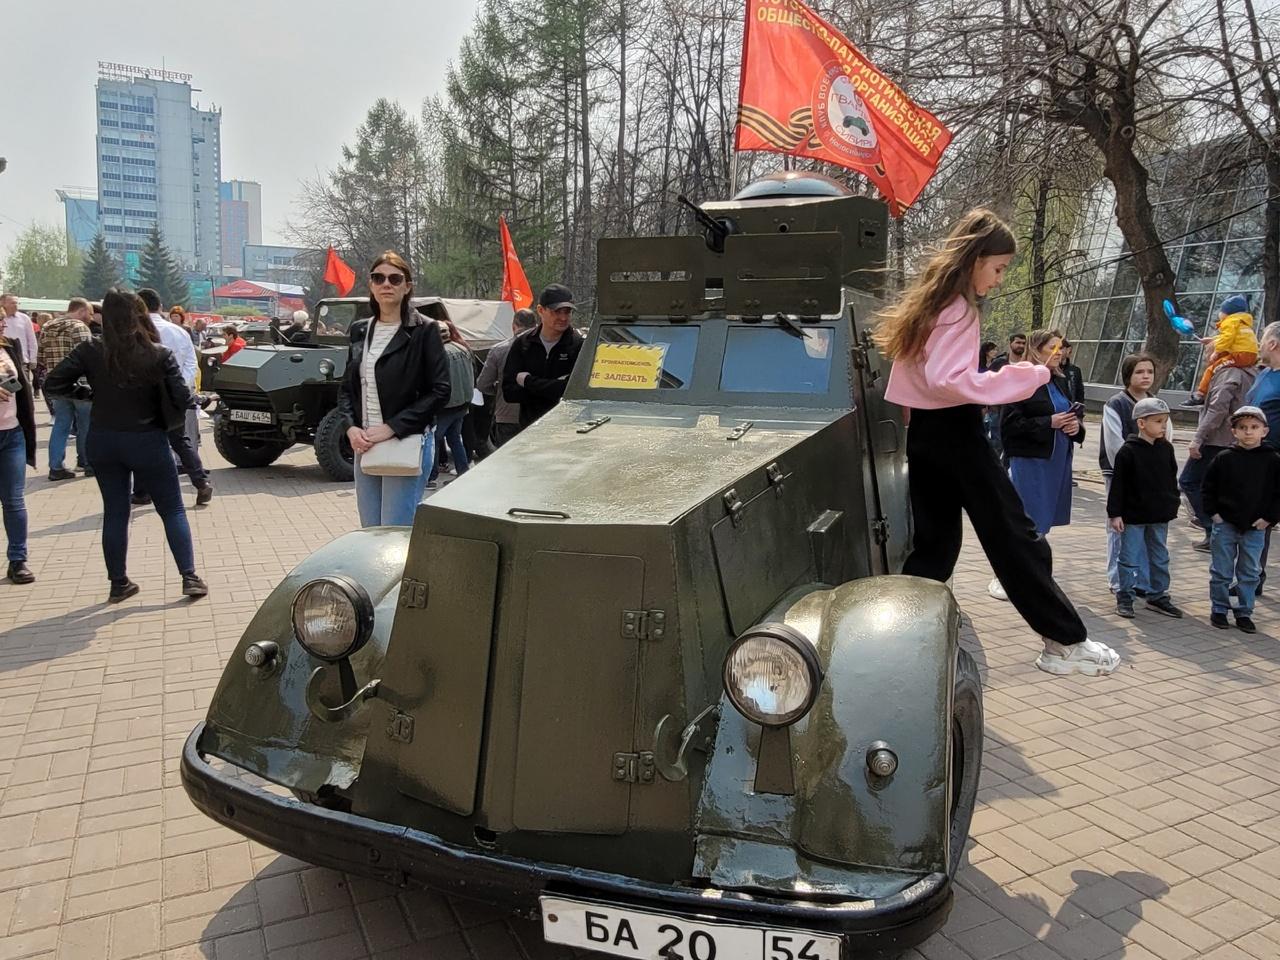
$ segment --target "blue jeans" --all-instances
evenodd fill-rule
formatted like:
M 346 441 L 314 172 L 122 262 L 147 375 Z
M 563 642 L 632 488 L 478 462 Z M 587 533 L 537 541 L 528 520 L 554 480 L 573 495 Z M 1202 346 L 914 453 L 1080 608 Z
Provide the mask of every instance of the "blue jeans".
M 1119 595 L 1120 584 L 1119 561 L 1122 535 L 1114 531 L 1108 523 L 1107 532 L 1108 549 L 1107 554 L 1107 570 L 1108 584 L 1112 593 Z M 1142 552 L 1136 563 L 1138 573 L 1135 588 L 1149 594 L 1151 587 L 1148 577 L 1145 546 L 1140 544 L 1137 548 Z M 1105 493 L 1109 496 L 1112 480 L 1111 474 L 1104 474 Z
M 1149 601 L 1167 597 L 1170 580 L 1169 559 L 1166 543 L 1168 523 L 1151 524 L 1126 524 L 1123 533 L 1119 535 L 1121 541 L 1118 561 L 1119 579 L 1118 600 L 1133 602 L 1137 585 L 1146 581 Z
M 181 576 L 195 575 L 194 550 L 191 532 L 184 508 L 168 435 L 159 428 L 140 431 L 119 431 L 96 428 L 88 437 L 87 454 L 103 499 L 103 521 L 102 546 L 108 576 L 114 583 L 127 579 L 128 532 L 132 478 L 136 478 L 152 497 L 155 510 L 162 520 L 170 550 Z
M 435 444 L 434 430 L 428 429 L 423 438 L 422 449 L 422 468 L 419 474 L 412 476 L 376 476 L 363 474 L 360 464 L 360 455 L 356 453 L 354 477 L 357 505 L 361 527 L 381 526 L 412 526 L 417 506 L 422 501 L 434 459 Z
M 28 518 L 24 494 L 27 465 L 26 442 L 23 429 L 19 426 L 10 430 L 0 431 L 0 504 L 3 514 L 3 524 L 7 540 L 7 559 L 10 563 L 24 562 L 28 559 L 27 548 Z
M 48 458 L 50 472 L 65 469 L 64 463 L 68 439 L 73 426 L 76 437 L 76 465 L 87 463 L 85 443 L 90 429 L 91 401 L 59 396 L 48 398 L 53 414 L 53 421 L 48 446 Z
M 460 407 L 446 410 L 439 415 L 435 429 L 447 445 L 456 475 L 461 475 L 469 469 L 469 461 L 462 433 L 463 423 L 469 410 L 469 404 Z M 438 475 L 438 466 L 433 465 L 429 479 L 434 480 Z
M 1213 524 L 1211 518 L 1204 513 L 1202 505 L 1201 490 L 1204 475 L 1214 457 L 1226 447 L 1204 445 L 1201 449 L 1201 457 L 1193 459 L 1188 458 L 1179 477 L 1178 482 L 1180 488 L 1186 496 L 1195 515 L 1202 525 L 1207 532 Z
M 1234 578 L 1238 586 L 1237 605 L 1233 611 L 1236 616 L 1251 616 L 1261 569 L 1260 560 L 1266 536 L 1266 531 L 1252 528 L 1241 531 L 1228 522 L 1213 523 L 1211 541 L 1210 594 L 1212 613 L 1224 615 L 1231 611 L 1229 589 Z

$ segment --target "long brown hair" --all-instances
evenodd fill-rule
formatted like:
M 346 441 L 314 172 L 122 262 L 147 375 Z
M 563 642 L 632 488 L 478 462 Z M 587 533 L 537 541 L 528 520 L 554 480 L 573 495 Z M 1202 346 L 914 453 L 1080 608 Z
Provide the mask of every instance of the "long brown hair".
M 122 383 L 134 383 L 154 379 L 159 369 L 159 337 L 144 301 L 134 294 L 113 289 L 106 292 L 103 301 L 103 346 L 107 371 L 113 378 Z
M 387 250 L 378 256 L 369 269 L 370 274 L 381 265 L 389 264 L 404 274 L 405 278 L 404 296 L 400 304 L 400 321 L 407 326 L 412 312 L 410 302 L 413 295 L 412 271 L 407 262 L 395 251 Z M 376 297 L 370 287 L 370 297 L 369 301 L 374 321 L 378 319 L 381 309 Z
M 880 311 L 873 339 L 882 352 L 891 359 L 911 360 L 919 356 L 941 311 L 957 296 L 964 296 L 972 302 L 972 275 L 980 257 L 1006 255 L 1016 253 L 1016 240 L 1010 228 L 994 213 L 984 208 L 976 208 L 963 216 L 953 227 L 944 241 L 936 247 L 924 269 L 912 281 L 896 303 Z

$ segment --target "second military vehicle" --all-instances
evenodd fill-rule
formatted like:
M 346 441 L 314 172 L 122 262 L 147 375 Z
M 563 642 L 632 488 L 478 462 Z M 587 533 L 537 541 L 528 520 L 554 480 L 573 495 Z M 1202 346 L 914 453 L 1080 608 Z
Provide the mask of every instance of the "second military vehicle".
M 306 559 L 271 594 L 248 627 L 182 757 L 182 783 L 198 809 L 229 828 L 293 856 L 348 872 L 510 904 L 541 921 L 546 940 L 618 956 L 651 960 L 830 960 L 900 952 L 935 931 L 946 918 L 975 803 L 982 746 L 981 692 L 974 662 L 958 645 L 959 611 L 945 584 L 898 575 L 910 537 L 901 413 L 883 401 L 885 365 L 868 341 L 887 226 L 885 206 L 810 173 L 771 177 L 706 210 L 707 236 L 605 240 L 599 245 L 598 312 L 560 405 L 419 508 L 412 528 L 372 528 L 346 534 Z
M 317 306 L 315 328 L 303 341 L 286 342 L 275 326 L 203 377 L 202 389 L 216 393 L 219 401 L 214 411 L 214 441 L 221 456 L 237 467 L 261 467 L 270 465 L 295 443 L 313 444 L 318 463 L 331 480 L 349 482 L 353 475 L 354 456 L 346 434 L 350 424 L 337 410 L 338 392 L 347 361 L 350 325 L 371 314 L 368 298 L 323 299 Z M 495 301 L 416 298 L 413 305 L 429 316 L 434 304 L 441 304 L 478 354 L 511 334 L 512 305 Z

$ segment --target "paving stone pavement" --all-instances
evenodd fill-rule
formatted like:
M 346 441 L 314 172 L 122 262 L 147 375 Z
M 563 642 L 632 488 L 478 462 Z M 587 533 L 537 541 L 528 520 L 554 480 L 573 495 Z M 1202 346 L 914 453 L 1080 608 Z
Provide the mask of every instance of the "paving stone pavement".
M 382 886 L 297 862 L 223 829 L 195 813 L 178 783 L 182 740 L 204 713 L 223 664 L 257 606 L 291 565 L 356 522 L 351 490 L 324 480 L 308 448 L 296 447 L 270 470 L 235 470 L 220 462 L 206 433 L 204 448 L 218 493 L 210 507 L 191 511 L 199 565 L 213 592 L 204 602 L 184 602 L 153 511 L 135 509 L 129 567 L 143 593 L 119 607 L 108 607 L 98 537 L 100 506 L 95 485 L 82 479 L 54 484 L 29 473 L 33 587 L 0 584 L 0 957 L 198 960 L 543 959 L 569 955 L 541 943 L 537 927 L 483 906 Z M 943 932 L 907 955 L 906 960 L 1116 960 L 1276 960 L 1280 953 L 1280 606 L 1267 597 L 1258 608 L 1258 635 L 1208 629 L 1206 556 L 1190 551 L 1194 531 L 1179 521 L 1171 534 L 1176 599 L 1189 613 L 1183 621 L 1165 619 L 1142 609 L 1128 623 L 1114 617 L 1105 584 L 1100 477 L 1088 475 L 1093 444 L 1077 459 L 1076 524 L 1051 534 L 1058 575 L 1096 636 L 1123 652 L 1123 669 L 1108 679 L 1054 679 L 1033 669 L 1036 641 L 1008 605 L 986 596 L 990 570 L 971 533 L 954 582 L 967 619 L 964 640 L 983 670 L 987 719 L 986 760 L 979 805 L 953 911 Z

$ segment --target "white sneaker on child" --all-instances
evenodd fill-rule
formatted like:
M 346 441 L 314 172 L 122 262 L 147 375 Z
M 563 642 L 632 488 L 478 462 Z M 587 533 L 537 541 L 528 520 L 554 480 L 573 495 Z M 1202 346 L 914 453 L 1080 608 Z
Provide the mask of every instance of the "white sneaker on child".
M 996 578 L 991 580 L 987 588 L 990 596 L 998 600 L 1005 601 L 1009 599 L 1005 590 L 998 579 Z
M 1118 667 L 1121 661 L 1119 654 L 1106 645 L 1089 639 L 1073 645 L 1065 645 L 1043 637 L 1044 649 L 1036 661 L 1036 666 L 1042 671 L 1057 675 L 1067 675 L 1078 673 L 1088 676 L 1109 675 Z

